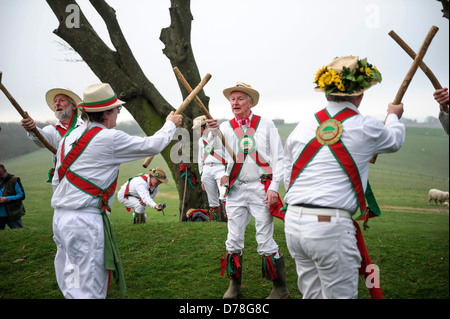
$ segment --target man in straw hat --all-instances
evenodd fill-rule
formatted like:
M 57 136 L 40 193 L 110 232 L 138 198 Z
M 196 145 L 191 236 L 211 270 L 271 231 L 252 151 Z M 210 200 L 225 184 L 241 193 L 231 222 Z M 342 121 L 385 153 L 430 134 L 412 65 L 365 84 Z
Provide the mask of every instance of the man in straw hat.
M 62 139 L 57 154 L 56 168 L 52 183 L 54 191 L 51 204 L 54 209 L 53 229 L 57 252 L 55 258 L 55 269 L 58 285 L 65 298 L 105 298 L 111 272 L 120 288 L 121 296 L 125 296 L 125 286 L 119 254 L 108 216 L 111 210 L 120 164 L 160 153 L 170 142 L 177 127 L 181 126 L 182 116 L 171 113 L 167 116 L 165 125 L 152 136 L 146 137 L 131 136 L 121 131 L 113 129 L 116 124 L 117 117 L 124 102 L 119 100 L 109 84 L 102 83 L 89 86 L 84 90 L 84 99 L 79 105 L 86 120 L 84 124 L 72 130 Z
M 224 148 L 218 140 L 216 144 L 217 136 L 212 136 L 212 134 L 206 135 L 205 131 L 207 122 L 207 117 L 203 115 L 194 119 L 193 130 L 198 130 L 198 135 L 200 135 L 198 142 L 198 167 L 201 178 L 203 191 L 204 189 L 207 194 L 209 206 L 209 216 L 211 221 L 222 221 L 224 216 L 221 206 L 221 201 L 223 204 L 223 208 L 225 208 L 225 187 L 220 185 L 220 181 L 226 171 L 227 163 L 224 157 Z
M 381 81 L 381 73 L 365 59 L 361 60 L 357 57 L 350 56 L 337 58 L 317 72 L 315 80 L 316 91 L 325 93 L 328 102 L 325 109 L 301 120 L 286 141 L 284 156 L 284 176 L 286 192 L 284 200 L 288 206 L 285 221 L 285 234 L 288 248 L 295 261 L 298 275 L 298 287 L 304 298 L 358 298 L 358 270 L 361 266 L 362 256 L 357 247 L 363 244 L 362 236 L 355 240 L 355 233 L 360 234 L 359 225 L 351 219 L 360 207 L 362 215 L 358 218 L 365 219 L 379 213 L 368 183 L 369 160 L 376 154 L 396 152 L 402 146 L 405 136 L 405 127 L 399 120 L 403 113 L 403 105 L 389 104 L 387 110 L 388 114 L 385 125 L 372 117 L 361 115 L 359 109 L 363 96 L 363 92 Z M 366 199 L 370 207 L 370 211 L 366 204 Z
M 268 298 L 289 298 L 290 294 L 286 286 L 286 276 L 284 260 L 273 237 L 273 217 L 270 207 L 277 207 L 279 197 L 277 192 L 282 180 L 282 175 L 275 172 L 282 169 L 283 157 L 283 152 L 280 138 L 273 122 L 269 120 L 252 113 L 251 109 L 259 102 L 259 93 L 249 85 L 238 81 L 236 86 L 223 90 L 224 95 L 231 102 L 231 108 L 234 118 L 220 125 L 220 129 L 228 142 L 237 154 L 237 162 L 233 163 L 230 158 L 227 174 L 222 177 L 222 184 L 227 186 L 227 200 L 228 234 L 226 242 L 227 255 L 221 261 L 222 275 L 227 271 L 230 282 L 229 288 L 224 295 L 225 299 L 236 298 L 241 291 L 242 263 L 245 229 L 251 218 L 255 220 L 257 248 L 258 253 L 262 256 L 262 273 L 268 279 L 273 281 L 273 289 Z M 218 128 L 217 121 L 208 119 L 208 128 Z M 278 177 L 270 182 L 272 174 Z
M 168 184 L 168 180 L 164 169 L 158 167 L 149 170 L 147 174 L 142 174 L 129 179 L 125 184 L 123 184 L 117 195 L 119 202 L 125 206 L 128 211 L 133 210 L 133 224 L 142 224 L 147 222 L 147 216 L 144 208 L 148 206 L 161 212 L 164 208 L 161 204 L 155 204 L 154 199 L 158 192 L 160 183 Z
M 55 88 L 48 91 L 45 96 L 46 102 L 47 104 L 54 113 L 57 120 L 56 125 L 48 125 L 42 128 L 37 128 L 42 135 L 56 150 L 61 139 L 66 133 L 70 125 L 73 114 L 77 114 L 76 111 L 77 104 L 81 102 L 81 98 L 71 90 L 60 88 Z M 45 147 L 34 134 L 32 130 L 37 127 L 35 121 L 30 117 L 21 120 L 21 124 L 27 132 L 27 137 L 40 147 Z M 53 166 L 56 162 L 56 155 L 53 155 Z M 82 125 L 81 121 L 77 120 L 76 126 Z

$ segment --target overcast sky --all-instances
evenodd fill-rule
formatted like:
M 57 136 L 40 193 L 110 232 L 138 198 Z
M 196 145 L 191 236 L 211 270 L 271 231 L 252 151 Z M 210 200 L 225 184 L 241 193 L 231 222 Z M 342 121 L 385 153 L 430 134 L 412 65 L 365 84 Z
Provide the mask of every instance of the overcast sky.
M 337 56 L 353 55 L 368 59 L 383 74 L 383 82 L 366 91 L 361 110 L 364 115 L 371 115 L 383 120 L 388 102 L 393 100 L 413 61 L 390 37 L 387 32 L 393 30 L 417 52 L 431 27 L 435 24 L 439 29 L 424 59 L 444 87 L 448 87 L 449 75 L 449 21 L 442 17 L 441 4 L 435 0 L 312 0 L 191 0 L 191 9 L 194 19 L 192 26 L 192 45 L 201 76 L 209 73 L 213 76 L 204 89 L 210 98 L 210 113 L 217 118 L 231 118 L 230 106 L 222 94 L 223 89 L 235 85 L 237 81 L 248 83 L 260 92 L 260 103 L 252 110 L 259 115 L 294 123 L 303 116 L 324 107 L 326 102 L 323 94 L 314 92 L 313 78 L 317 70 Z M 45 0 L 0 0 L 0 69 L 3 73 L 2 82 L 22 107 L 36 120 L 54 120 L 54 115 L 45 102 L 45 92 L 54 87 L 72 88 L 82 98 L 84 87 L 100 81 L 84 62 L 68 62 L 64 60 L 80 58 L 59 46 L 60 39 L 52 32 L 59 23 Z M 170 25 L 169 0 L 110 0 L 109 4 L 116 9 L 119 22 L 136 58 L 149 79 L 176 109 L 183 101 L 169 61 L 162 53 L 164 45 L 159 39 L 161 29 Z M 403 100 L 405 107 L 404 117 L 422 120 L 429 116 L 437 117 L 438 107 L 432 96 L 434 88 L 419 68 Z M 78 1 L 82 10 L 106 42 L 111 46 L 104 24 L 86 0 Z M 19 121 L 20 116 L 2 93 L 0 93 L 0 122 Z M 120 118 L 129 119 L 130 115 L 122 111 Z M 194 88 L 198 83 L 190 83 Z

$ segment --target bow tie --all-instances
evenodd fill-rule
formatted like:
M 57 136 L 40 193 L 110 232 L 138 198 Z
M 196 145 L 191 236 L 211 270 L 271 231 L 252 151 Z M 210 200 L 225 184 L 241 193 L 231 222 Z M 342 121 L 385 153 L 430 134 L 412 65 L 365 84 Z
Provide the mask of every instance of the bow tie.
M 248 116 L 247 118 L 241 119 L 237 119 L 238 122 L 240 126 L 247 125 L 245 126 L 250 127 L 250 121 Z

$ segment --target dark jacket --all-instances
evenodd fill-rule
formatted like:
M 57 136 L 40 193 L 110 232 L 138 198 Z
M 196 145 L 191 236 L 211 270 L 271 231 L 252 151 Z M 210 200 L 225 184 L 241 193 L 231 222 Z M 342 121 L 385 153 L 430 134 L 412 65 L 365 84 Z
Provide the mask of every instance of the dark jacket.
M 16 195 L 15 187 L 17 182 L 23 193 L 23 196 L 16 200 L 10 201 L 4 204 L 7 214 L 7 218 L 11 221 L 15 221 L 25 215 L 25 209 L 23 203 L 24 198 L 25 200 L 25 192 L 23 187 L 20 181 L 20 178 L 10 174 L 7 174 L 7 177 L 0 184 L 0 190 L 4 186 L 3 193 L 2 191 L 2 196 L 11 196 Z

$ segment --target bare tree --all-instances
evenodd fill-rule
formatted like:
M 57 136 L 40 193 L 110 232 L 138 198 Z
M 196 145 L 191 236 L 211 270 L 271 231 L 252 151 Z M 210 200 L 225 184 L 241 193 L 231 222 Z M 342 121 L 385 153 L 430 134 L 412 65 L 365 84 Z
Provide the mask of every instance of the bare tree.
M 449 3 L 450 1 L 448 0 L 437 0 L 439 3 L 440 1 L 443 7 L 444 8 L 440 11 L 443 12 L 443 17 L 447 18 L 448 20 L 449 18 Z
M 109 83 L 117 94 L 118 98 L 126 102 L 125 106 L 147 135 L 152 135 L 164 124 L 166 116 L 175 109 L 160 93 L 150 80 L 146 76 L 137 62 L 122 32 L 116 17 L 116 11 L 103 0 L 90 0 L 91 4 L 102 18 L 107 28 L 114 49 L 109 48 L 98 35 L 81 10 L 77 27 L 67 27 L 66 20 L 70 13 L 67 9 L 69 5 L 75 5 L 79 8 L 75 0 L 47 0 L 48 4 L 58 19 L 60 25 L 53 32 L 69 44 L 82 58 L 101 81 Z M 193 19 L 190 9 L 190 0 L 171 0 L 170 14 L 171 20 L 170 26 L 161 31 L 160 40 L 165 44 L 164 53 L 170 61 L 173 67 L 178 67 L 193 88 L 202 80 L 195 60 L 191 44 L 191 24 Z M 190 208 L 207 208 L 207 198 L 199 185 L 194 189 L 187 187 L 184 207 L 181 207 L 184 202 L 180 200 L 180 213 L 185 212 Z M 179 195 L 181 200 L 184 193 L 184 180 L 180 179 L 179 163 L 173 163 L 170 157 L 170 145 L 162 153 L 176 183 Z M 183 113 L 183 127 L 190 131 L 192 126 L 193 119 L 202 113 L 193 101 Z M 209 99 L 202 91 L 198 96 L 207 107 Z M 197 165 L 190 165 L 190 171 L 195 176 L 199 177 Z M 184 99 L 189 94 L 180 82 L 180 89 Z M 190 158 L 192 158 L 192 140 L 190 140 Z M 170 69 L 167 74 L 174 74 Z M 181 220 L 186 220 L 184 215 Z

